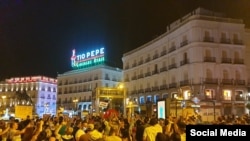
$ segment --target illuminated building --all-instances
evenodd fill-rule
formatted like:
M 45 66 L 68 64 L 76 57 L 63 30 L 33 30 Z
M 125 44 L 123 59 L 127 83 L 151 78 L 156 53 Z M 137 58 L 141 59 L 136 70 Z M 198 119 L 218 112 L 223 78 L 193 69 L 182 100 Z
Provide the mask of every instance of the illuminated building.
M 105 51 L 103 47 L 101 47 L 88 52 L 82 53 L 79 56 L 74 49 L 72 52 L 71 63 L 73 70 L 58 75 L 57 80 L 58 78 L 58 99 L 57 103 L 59 107 L 62 107 L 64 113 L 67 114 L 72 115 L 76 112 L 77 115 L 80 115 L 82 112 L 87 111 L 90 113 L 95 112 L 95 106 L 92 106 L 92 95 L 96 88 L 114 88 L 121 82 L 122 78 L 122 70 L 120 69 L 105 65 L 105 61 L 104 54 L 105 56 Z
M 13 110 L 9 112 L 13 112 L 15 105 L 29 105 L 33 106 L 34 111 L 33 115 L 37 114 L 40 118 L 41 117 L 45 114 L 56 115 L 56 107 L 57 91 L 56 93 L 57 87 L 57 81 L 56 79 L 43 76 L 30 76 L 26 77 L 14 77 L 6 80 L 0 84 L 0 95 L 5 97 L 6 102 L 4 104 L 2 99 L 1 104 L 1 106 L 6 106 L 6 108 L 13 108 Z
M 206 10 L 202 8 L 198 8 L 185 16 L 177 20 L 168 26 L 166 32 L 153 40 L 123 55 L 123 67 L 125 84 L 128 89 L 128 93 L 129 97 L 137 102 L 140 106 L 138 110 L 145 113 L 147 109 L 154 110 L 154 106 L 158 99 L 169 98 L 172 100 L 169 110 L 171 114 L 175 115 L 175 110 L 179 115 L 185 111 L 185 107 L 191 107 L 193 103 L 191 100 L 194 95 L 200 99 L 198 111 L 204 117 L 215 114 L 217 115 L 227 115 L 231 114 L 240 115 L 246 113 L 245 104 L 250 100 L 248 95 L 250 64 L 249 65 L 250 57 L 245 53 L 249 53 L 250 43 L 249 29 L 245 29 L 243 21 L 239 19 L 232 19 L 222 16 L 222 14 Z M 187 102 L 182 108 L 181 104 L 182 102 Z M 177 105 L 174 101 L 178 101 Z

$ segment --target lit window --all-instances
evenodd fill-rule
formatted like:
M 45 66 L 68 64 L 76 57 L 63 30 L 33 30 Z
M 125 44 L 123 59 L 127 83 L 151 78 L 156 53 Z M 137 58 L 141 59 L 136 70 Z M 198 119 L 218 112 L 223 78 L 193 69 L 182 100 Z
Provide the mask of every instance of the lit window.
M 231 100 L 231 91 L 227 90 L 224 90 L 223 93 L 224 100 Z
M 184 100 L 187 100 L 191 98 L 191 94 L 190 91 L 184 91 L 183 96 Z

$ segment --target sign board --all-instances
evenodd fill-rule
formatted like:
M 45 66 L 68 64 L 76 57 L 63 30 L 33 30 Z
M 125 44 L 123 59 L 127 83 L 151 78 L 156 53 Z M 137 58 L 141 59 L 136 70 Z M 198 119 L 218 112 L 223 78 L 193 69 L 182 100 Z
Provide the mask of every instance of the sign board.
M 32 118 L 32 116 L 33 106 L 25 106 L 17 105 L 19 106 L 15 106 L 15 117 L 23 119 L 26 119 L 29 114 L 30 118 Z
M 98 48 L 94 50 L 88 51 L 80 54 L 76 54 L 76 49 L 72 50 L 71 63 L 72 67 L 75 68 L 81 68 L 95 65 L 104 63 L 105 60 L 104 55 L 104 47 L 99 47 L 101 48 Z
M 166 109 L 166 101 L 164 100 L 160 101 L 157 101 L 157 116 L 158 118 L 162 118 L 165 119 L 166 115 L 165 111 Z
M 99 107 L 107 108 L 108 104 L 108 102 L 101 102 L 103 101 L 99 102 Z

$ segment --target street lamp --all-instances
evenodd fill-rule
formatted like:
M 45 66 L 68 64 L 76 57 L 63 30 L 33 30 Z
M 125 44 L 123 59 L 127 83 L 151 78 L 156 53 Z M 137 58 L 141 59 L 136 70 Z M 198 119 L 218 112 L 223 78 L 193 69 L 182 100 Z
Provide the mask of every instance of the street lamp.
M 75 113 L 76 115 L 77 107 L 78 99 L 74 99 L 73 102 L 75 105 Z

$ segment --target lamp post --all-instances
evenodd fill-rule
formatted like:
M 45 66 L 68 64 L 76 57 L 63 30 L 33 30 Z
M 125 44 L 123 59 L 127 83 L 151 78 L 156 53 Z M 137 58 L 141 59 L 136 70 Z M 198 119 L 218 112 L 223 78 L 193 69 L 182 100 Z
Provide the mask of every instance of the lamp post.
M 3 114 L 5 110 L 5 102 L 6 96 L 4 94 L 2 97 L 3 109 Z M 5 115 L 7 114 L 6 112 Z
M 76 116 L 77 106 L 78 99 L 74 99 L 73 102 L 75 105 L 75 114 Z

